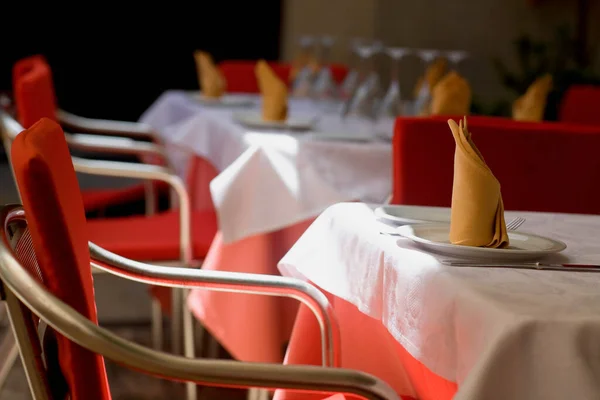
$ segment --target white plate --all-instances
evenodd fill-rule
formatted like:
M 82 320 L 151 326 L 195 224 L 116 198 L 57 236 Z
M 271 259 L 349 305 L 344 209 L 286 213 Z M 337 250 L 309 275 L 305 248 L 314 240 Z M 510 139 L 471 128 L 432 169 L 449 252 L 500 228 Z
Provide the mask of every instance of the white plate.
M 450 208 L 438 207 L 423 207 L 413 206 L 391 205 L 386 205 L 375 208 L 374 212 L 375 216 L 379 219 L 391 224 L 400 226 L 403 225 L 410 224 L 450 222 Z
M 316 116 L 290 116 L 284 121 L 264 121 L 259 111 L 255 112 L 243 112 L 233 114 L 233 120 L 251 129 L 266 129 L 289 130 L 305 131 L 312 130 L 316 119 Z
M 559 241 L 528 233 L 509 231 L 508 233 L 510 244 L 508 248 L 500 249 L 453 245 L 449 241 L 450 224 L 421 224 L 419 225 L 406 225 L 396 228 L 397 233 L 411 240 L 422 248 L 449 256 L 463 258 L 474 258 L 482 260 L 493 260 L 497 262 L 508 261 L 538 259 L 550 254 L 561 252 L 566 248 L 566 244 Z
M 255 104 L 253 100 L 247 96 L 233 95 L 227 94 L 222 96 L 218 98 L 207 98 L 196 92 L 190 95 L 192 98 L 200 103 L 205 106 L 218 107 L 247 107 L 251 106 Z
M 321 132 L 317 132 L 313 134 L 310 134 L 310 138 L 315 140 L 330 141 L 336 141 L 359 142 L 367 142 L 379 140 L 377 136 L 373 134 L 361 133 L 339 133 Z

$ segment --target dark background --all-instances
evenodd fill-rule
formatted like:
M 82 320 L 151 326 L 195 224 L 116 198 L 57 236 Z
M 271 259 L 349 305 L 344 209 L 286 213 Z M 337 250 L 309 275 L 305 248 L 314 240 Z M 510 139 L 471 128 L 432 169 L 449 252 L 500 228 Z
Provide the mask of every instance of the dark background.
M 211 53 L 216 61 L 227 59 L 265 59 L 274 60 L 279 58 L 282 0 L 263 0 L 257 2 L 223 1 L 200 1 L 186 4 L 166 1 L 156 2 L 162 6 L 153 8 L 151 3 L 120 2 L 121 7 L 111 7 L 101 3 L 82 2 L 60 10 L 54 3 L 46 9 L 36 3 L 19 2 L 3 5 L 0 46 L 0 91 L 11 91 L 11 66 L 19 58 L 34 54 L 44 54 L 52 67 L 59 106 L 69 112 L 88 117 L 127 120 L 136 120 L 162 92 L 168 89 L 197 89 L 198 85 L 193 58 L 193 50 L 203 49 Z

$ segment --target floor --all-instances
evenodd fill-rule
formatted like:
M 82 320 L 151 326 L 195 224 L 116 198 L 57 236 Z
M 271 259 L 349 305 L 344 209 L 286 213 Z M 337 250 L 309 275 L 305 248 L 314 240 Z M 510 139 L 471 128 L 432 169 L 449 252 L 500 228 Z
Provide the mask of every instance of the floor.
M 109 328 L 116 334 L 144 345 L 150 345 L 150 299 L 146 286 L 107 275 L 100 275 L 95 277 L 96 296 L 100 325 Z M 113 400 L 133 400 L 184 399 L 184 389 L 182 384 L 175 384 L 154 378 L 129 370 L 107 361 L 107 369 Z M 31 398 L 24 373 L 19 360 L 12 369 L 4 388 L 0 390 L 0 400 L 27 400 Z M 0 205 L 20 202 L 8 165 L 0 160 Z M 199 399 L 246 399 L 246 391 L 208 388 L 199 388 Z M 110 179 L 94 177 L 80 177 L 81 188 L 102 187 L 131 184 L 133 182 L 122 179 Z M 7 327 L 0 325 L 0 339 L 8 332 Z M 226 353 L 221 349 L 220 357 L 227 357 Z M 170 331 L 165 328 L 165 335 Z

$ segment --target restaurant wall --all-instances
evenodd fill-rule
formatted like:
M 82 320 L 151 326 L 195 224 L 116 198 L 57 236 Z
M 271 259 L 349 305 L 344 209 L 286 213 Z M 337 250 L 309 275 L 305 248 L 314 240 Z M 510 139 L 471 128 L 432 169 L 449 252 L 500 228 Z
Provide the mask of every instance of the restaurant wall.
M 546 0 L 536 7 L 531 6 L 527 0 L 463 0 L 459 1 L 437 0 L 328 0 L 284 0 L 283 9 L 284 17 L 282 31 L 282 56 L 286 59 L 292 59 L 295 48 L 295 39 L 301 34 L 332 34 L 338 38 L 335 54 L 336 60 L 344 62 L 348 59 L 346 42 L 352 37 L 378 38 L 386 44 L 417 48 L 462 49 L 469 51 L 473 56 L 461 67 L 461 72 L 468 77 L 477 96 L 485 101 L 491 101 L 499 97 L 508 97 L 512 96 L 501 84 L 491 62 L 492 57 L 498 57 L 510 66 L 517 66 L 512 41 L 524 32 L 540 39 L 550 39 L 558 25 L 565 23 L 575 24 L 575 2 L 568 0 Z M 408 59 L 403 65 L 403 86 L 405 90 L 411 89 L 422 67 L 417 59 Z M 592 21 L 600 21 L 600 2 L 591 2 L 593 7 L 590 19 L 590 38 L 600 37 L 600 26 Z M 388 77 L 384 66 L 384 78 Z

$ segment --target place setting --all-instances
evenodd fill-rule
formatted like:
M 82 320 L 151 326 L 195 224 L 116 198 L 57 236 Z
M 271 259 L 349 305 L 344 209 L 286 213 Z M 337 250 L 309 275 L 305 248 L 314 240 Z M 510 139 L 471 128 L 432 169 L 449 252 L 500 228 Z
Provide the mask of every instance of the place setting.
M 249 129 L 280 130 L 286 130 L 298 132 L 313 130 L 317 119 L 316 115 L 289 115 L 288 104 L 288 91 L 287 86 L 275 73 L 264 60 L 258 61 L 255 69 L 255 73 L 261 93 L 262 100 L 261 111 L 256 110 L 233 113 L 233 120 Z
M 195 51 L 194 56 L 198 80 L 201 84 L 202 90 L 198 91 L 189 92 L 189 97 L 205 106 L 211 107 L 234 108 L 245 108 L 254 106 L 255 102 L 250 96 L 238 94 L 231 94 L 225 93 L 227 86 L 226 80 L 221 72 L 214 62 L 211 55 L 203 51 Z
M 418 249 L 435 254 L 441 264 L 450 267 L 514 268 L 544 270 L 586 272 L 600 272 L 600 265 L 573 264 L 549 261 L 553 259 L 565 258 L 560 255 L 568 246 L 562 241 L 536 234 L 520 231 L 520 227 L 527 224 L 526 219 L 518 216 L 506 222 L 504 215 L 504 207 L 500 190 L 500 184 L 487 165 L 472 138 L 465 119 L 458 124 L 450 119 L 449 124 L 456 143 L 452 204 L 451 208 L 384 205 L 376 208 L 373 213 L 377 219 L 393 229 L 381 230 L 382 235 L 398 237 L 401 247 L 407 239 Z

